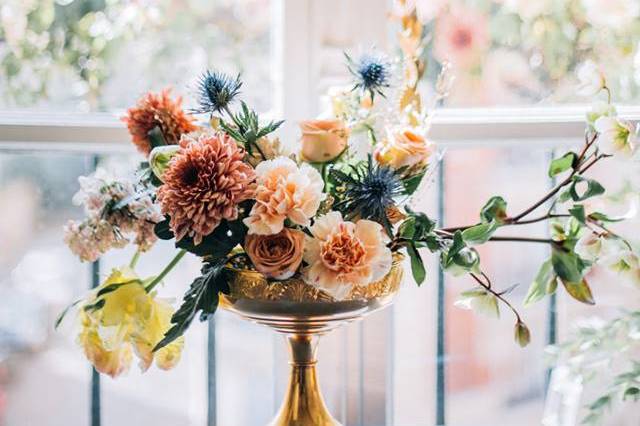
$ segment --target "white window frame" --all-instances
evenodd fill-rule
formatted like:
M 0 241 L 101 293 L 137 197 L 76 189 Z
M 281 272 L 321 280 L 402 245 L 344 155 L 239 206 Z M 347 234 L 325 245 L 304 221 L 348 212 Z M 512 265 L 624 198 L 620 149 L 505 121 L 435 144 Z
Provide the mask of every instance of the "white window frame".
M 548 148 L 575 143 L 584 132 L 586 106 L 568 106 L 501 108 L 441 109 L 435 113 L 431 123 L 430 137 L 443 148 L 462 149 L 474 146 L 514 146 Z M 326 4 L 341 5 L 340 0 L 274 0 L 273 17 L 275 23 L 273 56 L 276 72 L 274 109 L 270 115 L 287 119 L 289 124 L 283 129 L 282 138 L 286 141 L 295 141 L 296 133 L 295 122 L 313 116 L 316 111 L 309 99 L 317 99 L 319 83 L 323 76 L 317 75 L 318 61 L 322 58 L 321 41 L 328 31 L 317 23 L 323 19 L 330 19 L 335 10 Z M 20 111 L 0 111 L 0 151 L 54 151 L 104 153 L 120 152 L 135 153 L 130 138 L 120 117 L 123 113 L 71 114 L 67 113 Z M 395 399 L 394 378 L 387 378 L 387 388 L 392 393 L 387 398 L 387 405 L 378 407 L 387 424 L 402 424 L 402 399 Z M 389 0 L 350 0 L 351 13 L 365 9 L 375 12 L 388 5 Z M 640 107 L 628 106 L 619 108 L 621 116 L 640 122 Z M 361 353 L 364 349 L 363 330 L 350 329 L 345 334 L 345 341 L 354 337 L 361 342 L 354 348 Z M 391 371 L 396 362 L 393 348 L 384 358 Z M 354 412 L 345 396 L 343 412 Z M 386 19 L 371 28 L 388 28 Z M 390 311 L 385 318 L 394 323 Z M 393 334 L 392 324 L 385 333 Z M 359 37 L 366 40 L 367 34 L 359 33 Z M 379 18 L 385 14 L 373 14 Z

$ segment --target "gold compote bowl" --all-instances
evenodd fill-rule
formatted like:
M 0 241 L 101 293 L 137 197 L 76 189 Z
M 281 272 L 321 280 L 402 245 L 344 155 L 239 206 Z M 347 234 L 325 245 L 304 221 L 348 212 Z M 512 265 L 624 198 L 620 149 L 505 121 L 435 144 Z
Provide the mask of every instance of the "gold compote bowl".
M 221 294 L 220 307 L 254 322 L 268 326 L 284 334 L 289 346 L 291 367 L 288 388 L 281 408 L 270 426 L 337 426 L 341 424 L 330 415 L 321 394 L 316 373 L 316 353 L 318 337 L 348 322 L 358 320 L 371 313 L 390 305 L 399 289 L 402 279 L 402 255 L 395 253 L 391 270 L 383 279 L 365 286 L 355 286 L 345 300 L 338 301 L 323 291 L 308 285 L 298 276 L 282 281 L 269 281 L 260 273 L 252 270 L 229 268 L 229 295 Z

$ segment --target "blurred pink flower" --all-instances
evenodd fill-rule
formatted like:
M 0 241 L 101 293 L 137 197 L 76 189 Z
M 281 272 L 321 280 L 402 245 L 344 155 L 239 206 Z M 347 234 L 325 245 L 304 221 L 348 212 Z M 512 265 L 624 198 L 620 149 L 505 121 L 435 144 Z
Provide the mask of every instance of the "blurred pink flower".
M 467 69 L 479 63 L 484 52 L 488 49 L 490 42 L 488 23 L 486 15 L 473 9 L 457 5 L 438 18 L 436 25 L 434 41 L 434 55 L 440 62 L 448 60 L 457 68 Z

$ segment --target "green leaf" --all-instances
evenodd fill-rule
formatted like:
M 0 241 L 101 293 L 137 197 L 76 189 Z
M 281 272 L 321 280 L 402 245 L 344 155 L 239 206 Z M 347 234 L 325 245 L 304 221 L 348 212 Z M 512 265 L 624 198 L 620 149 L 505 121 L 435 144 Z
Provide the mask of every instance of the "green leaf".
M 415 219 L 415 239 L 422 240 L 434 230 L 436 225 L 436 222 L 432 220 L 425 214 L 420 212 L 416 212 L 407 206 L 405 209 L 409 217 Z
M 475 312 L 492 317 L 499 318 L 500 314 L 500 311 L 497 298 L 492 294 L 483 288 L 474 289 L 462 292 L 454 304 L 456 307 L 473 310 Z
M 200 244 L 194 244 L 193 238 L 187 236 L 176 242 L 176 247 L 184 249 L 198 256 L 209 256 L 215 258 L 220 258 L 226 256 L 231 250 L 244 241 L 246 235 L 247 229 L 241 218 L 234 221 L 229 221 L 223 220 L 215 229 L 212 233 L 204 237 Z M 164 240 L 174 239 L 174 235 L 169 226 L 169 219 L 167 218 L 154 226 L 154 231 L 157 237 Z M 250 210 L 252 202 L 241 203 L 240 208 Z
M 95 302 L 95 303 L 88 305 L 84 306 L 84 310 L 88 312 L 91 312 L 96 311 L 103 308 L 106 302 L 106 300 L 104 299 L 100 299 Z
M 559 248 L 554 247 L 552 250 L 551 262 L 554 270 L 563 282 L 582 282 L 582 263 L 579 258 L 575 253 L 565 251 Z
M 417 174 L 412 175 L 406 178 L 402 181 L 404 187 L 404 191 L 406 195 L 412 195 L 418 188 L 420 184 L 426 173 L 426 169 L 421 172 Z
M 541 266 L 536 277 L 530 286 L 524 301 L 524 306 L 528 306 L 542 299 L 547 294 L 551 282 L 556 280 L 556 276 L 550 259 L 544 262 Z
M 629 398 L 631 398 L 635 401 L 637 401 L 640 397 L 640 389 L 637 387 L 633 386 L 626 389 L 623 394 L 623 401 L 625 401 Z
M 79 304 L 82 300 L 83 299 L 80 299 L 75 301 L 69 305 L 59 314 L 54 323 L 54 329 L 57 329 L 60 325 L 67 314 L 72 308 Z
M 526 347 L 530 342 L 530 332 L 527 326 L 522 321 L 518 320 L 515 325 L 514 330 L 514 336 L 517 343 L 522 347 Z
M 412 274 L 417 285 L 420 286 L 424 281 L 426 277 L 426 272 L 422 258 L 414 244 L 407 245 L 407 251 L 410 257 Z
M 196 278 L 191 285 L 189 289 L 185 294 L 180 308 L 174 313 L 171 319 L 172 326 L 165 334 L 163 338 L 156 345 L 153 350 L 154 352 L 170 343 L 184 334 L 199 311 L 200 313 L 200 320 L 204 321 L 216 311 L 219 299 L 219 291 L 227 290 L 227 284 L 225 280 L 224 268 L 226 263 L 226 258 L 222 258 L 211 264 L 206 264 L 202 270 L 202 275 Z
M 506 201 L 502 197 L 498 196 L 491 197 L 489 200 L 483 207 L 480 214 L 482 222 L 490 222 L 494 221 L 499 224 L 504 223 L 504 221 L 507 217 L 506 211 L 507 205 Z
M 487 223 L 482 223 L 466 229 L 462 232 L 462 236 L 465 242 L 470 245 L 476 245 L 483 244 L 488 241 L 496 230 L 498 229 L 499 225 L 496 221 L 492 221 Z
M 596 180 L 585 178 L 581 176 L 573 176 L 573 182 L 569 188 L 569 193 L 573 201 L 582 201 L 592 197 L 600 195 L 605 192 L 605 188 L 598 182 Z M 582 186 L 586 183 L 586 189 L 580 194 L 578 185 Z
M 461 231 L 455 231 L 451 245 L 447 250 L 442 252 L 441 257 L 441 262 L 443 269 L 454 275 L 460 275 L 464 273 L 477 271 L 480 260 L 476 250 L 467 246 L 463 239 Z
M 585 304 L 594 305 L 595 303 L 591 290 L 587 282 L 583 279 L 577 282 L 572 282 L 561 279 L 564 286 L 569 295 L 575 299 Z
M 625 218 L 612 218 L 602 213 L 596 212 L 595 212 L 588 215 L 589 218 L 597 221 L 606 222 L 611 222 L 611 223 L 615 222 L 619 222 L 625 220 Z
M 611 396 L 609 395 L 604 395 L 599 398 L 588 406 L 592 410 L 597 410 L 603 408 L 607 406 L 610 406 L 611 402 Z
M 575 205 L 569 209 L 569 214 L 577 220 L 582 224 L 586 223 L 586 218 L 584 206 L 579 204 Z
M 139 283 L 142 282 L 138 279 L 134 279 L 129 281 L 110 284 L 100 289 L 96 295 L 96 299 L 104 295 L 112 292 L 116 290 L 122 286 L 135 283 Z
M 549 177 L 553 177 L 563 172 L 573 168 L 575 165 L 578 157 L 576 153 L 572 152 L 568 152 L 561 157 L 553 160 L 550 164 L 548 172 Z

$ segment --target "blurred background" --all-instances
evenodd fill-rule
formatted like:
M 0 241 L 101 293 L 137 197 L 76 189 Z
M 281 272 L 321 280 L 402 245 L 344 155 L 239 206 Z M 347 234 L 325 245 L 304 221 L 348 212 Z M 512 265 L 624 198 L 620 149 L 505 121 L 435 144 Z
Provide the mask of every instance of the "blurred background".
M 479 209 L 491 195 L 502 195 L 515 211 L 526 207 L 548 190 L 547 165 L 553 153 L 581 143 L 585 100 L 576 91 L 575 69 L 590 59 L 604 68 L 616 99 L 635 118 L 640 97 L 640 2 L 636 0 L 505 0 L 409 1 L 403 6 L 387 0 L 0 0 L 0 381 L 0 426 L 88 426 L 99 415 L 104 425 L 153 424 L 157 426 L 264 425 L 279 406 L 287 376 L 285 344 L 270 331 L 219 311 L 210 324 L 193 324 L 181 363 L 173 371 L 140 373 L 134 366 L 126 377 L 100 380 L 101 412 L 91 412 L 91 370 L 74 341 L 73 319 L 55 333 L 52 325 L 57 313 L 91 286 L 91 266 L 79 262 L 62 243 L 62 225 L 82 212 L 70 203 L 80 177 L 99 166 L 129 172 L 139 160 L 118 118 L 143 92 L 170 87 L 192 106 L 195 79 L 207 67 L 243 75 L 243 99 L 267 116 L 289 119 L 282 133 L 285 143 L 295 144 L 297 120 L 317 115 L 324 105 L 323 95 L 330 86 L 349 84 L 342 51 L 356 52 L 374 45 L 395 55 L 399 7 L 414 7 L 431 36 L 426 55 L 430 58 L 421 90 L 428 96 L 444 59 L 453 62 L 457 84 L 434 120 L 433 137 L 445 150 L 445 160 L 413 204 L 449 227 L 476 222 Z M 394 307 L 325 337 L 319 347 L 321 384 L 331 411 L 346 425 L 450 425 L 454 426 L 541 425 L 545 412 L 545 387 L 550 375 L 543 348 L 565 336 L 575 322 L 594 316 L 611 317 L 623 306 L 638 308 L 639 293 L 599 270 L 591 279 L 597 307 L 582 306 L 559 292 L 558 297 L 521 310 L 533 333 L 532 345 L 522 350 L 512 340 L 512 318 L 490 319 L 452 306 L 459 292 L 473 285 L 468 279 L 439 278 L 436 259 L 430 259 L 427 282 L 417 289 L 409 277 Z M 510 298 L 519 305 L 547 252 L 547 246 L 495 243 L 480 250 L 486 271 L 502 289 L 518 283 Z M 611 164 L 595 171 L 621 210 L 638 199 L 621 195 L 630 187 L 638 190 L 640 166 Z M 167 279 L 161 295 L 178 298 L 199 270 L 198 259 L 188 257 Z M 141 275 L 153 274 L 172 257 L 173 247 L 161 241 L 140 263 Z M 605 425 L 640 425 L 640 410 L 629 405 L 615 408 Z M 100 265 L 101 275 L 129 260 L 132 250 L 124 249 L 106 255 Z M 517 229 L 524 235 L 547 236 L 544 224 Z M 637 220 L 618 231 L 637 240 Z M 547 405 L 546 413 L 564 409 Z

